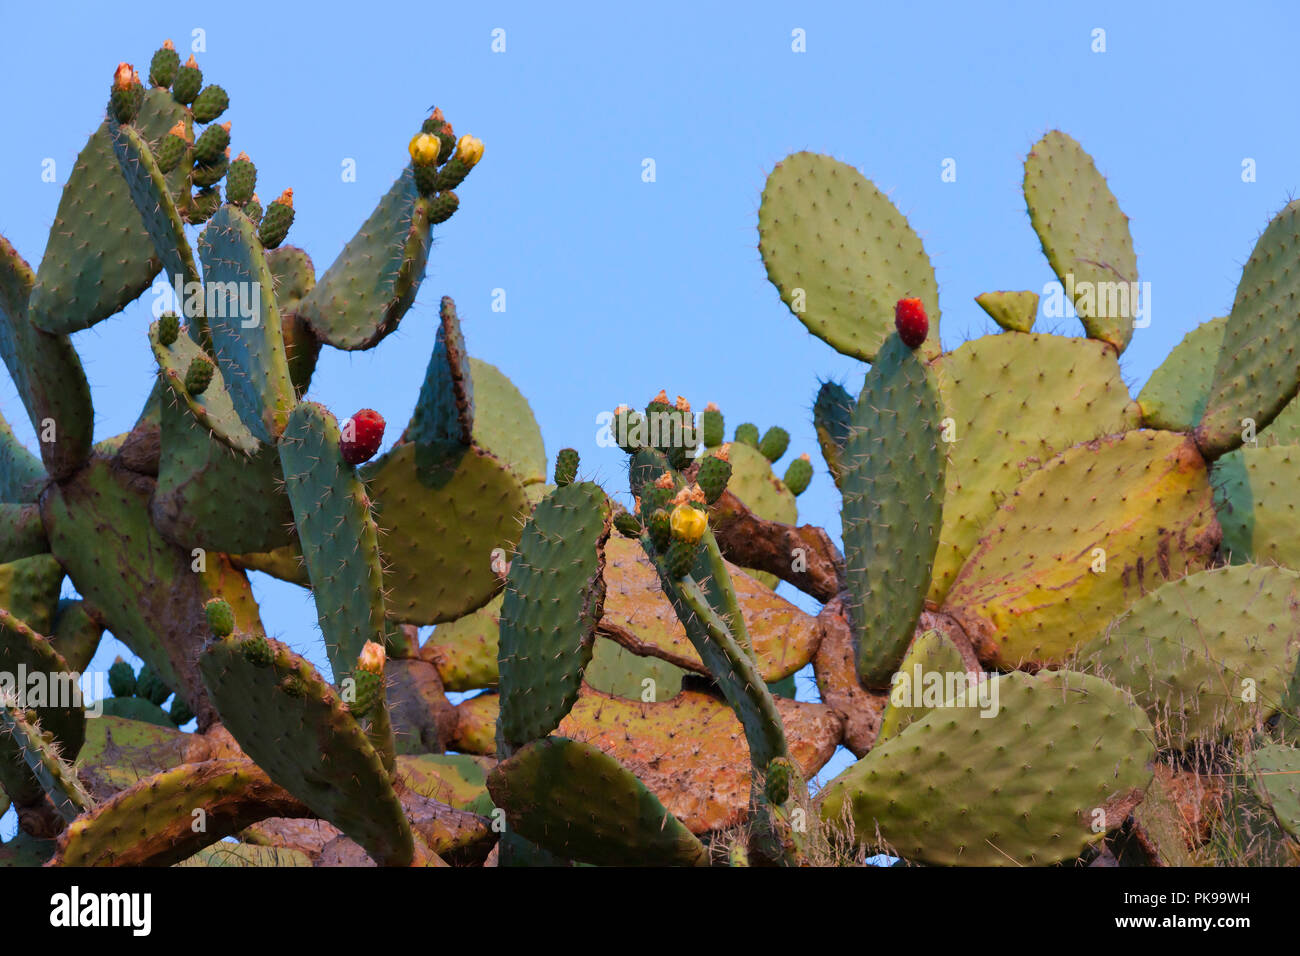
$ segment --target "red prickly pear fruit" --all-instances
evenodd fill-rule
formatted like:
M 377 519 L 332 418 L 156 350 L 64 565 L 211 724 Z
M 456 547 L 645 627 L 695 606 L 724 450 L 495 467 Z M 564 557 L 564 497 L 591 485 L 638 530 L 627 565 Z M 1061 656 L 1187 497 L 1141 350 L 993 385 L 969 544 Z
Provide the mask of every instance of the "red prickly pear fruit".
M 901 339 L 909 348 L 916 349 L 924 342 L 928 333 L 928 319 L 921 298 L 905 298 L 898 301 L 895 308 L 895 325 Z
M 362 409 L 343 422 L 340 428 L 340 451 L 344 460 L 349 464 L 356 465 L 369 460 L 378 450 L 381 444 L 386 425 L 384 418 L 377 412 L 371 409 Z

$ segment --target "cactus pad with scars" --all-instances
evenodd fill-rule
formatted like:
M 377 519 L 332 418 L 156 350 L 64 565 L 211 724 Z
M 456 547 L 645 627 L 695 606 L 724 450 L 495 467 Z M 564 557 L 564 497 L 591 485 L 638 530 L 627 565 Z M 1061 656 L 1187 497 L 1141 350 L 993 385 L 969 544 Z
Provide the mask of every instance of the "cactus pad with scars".
M 109 123 L 106 119 L 81 151 L 66 182 L 42 260 L 31 302 L 32 321 L 44 332 L 61 335 L 84 329 L 118 312 L 148 289 L 162 267 L 113 152 Z M 157 144 L 178 121 L 183 123 L 190 137 L 191 122 L 185 109 L 173 101 L 167 90 L 147 90 L 141 109 L 131 124 L 147 143 Z M 183 163 L 165 177 L 173 195 L 189 194 L 189 164 Z
M 943 446 L 949 451 L 942 529 L 927 600 L 940 603 L 972 550 L 1010 491 L 1028 474 L 1074 444 L 1138 427 L 1137 409 L 1130 399 L 1114 351 L 1102 342 L 1050 335 L 1007 333 L 973 340 L 944 355 L 935 365 L 945 416 L 950 420 L 952 440 Z
M 45 469 L 56 479 L 65 478 L 83 464 L 89 455 L 92 442 L 93 416 L 89 387 L 79 357 L 67 337 L 42 332 L 33 322 L 28 309 L 35 278 L 29 266 L 5 238 L 0 235 L 0 353 L 41 443 L 40 450 Z
M 224 374 L 218 366 L 213 369 L 211 382 L 199 395 L 193 395 L 185 386 L 187 371 L 195 359 L 205 357 L 203 350 L 189 335 L 180 335 L 169 345 L 163 345 L 158 336 L 159 325 L 156 321 L 151 325 L 149 334 L 152 349 L 158 364 L 160 376 L 171 390 L 162 396 L 161 402 L 182 403 L 200 426 L 234 451 L 251 456 L 263 446 L 258 438 L 244 423 L 237 412 L 230 392 L 226 387 Z
M 927 358 L 938 353 L 940 311 L 933 268 L 919 238 L 892 202 L 854 168 L 825 156 L 800 151 L 785 158 L 767 178 L 759 214 L 760 249 L 768 275 L 786 303 L 810 331 L 842 353 L 872 363 L 893 330 L 893 308 L 900 297 L 920 297 L 930 321 L 930 335 L 923 349 Z
M 279 451 L 288 495 L 313 592 L 327 654 L 337 683 L 350 676 L 366 642 L 383 643 L 385 610 L 377 530 L 366 489 L 353 468 L 344 462 L 339 452 L 339 424 L 323 406 L 305 402 L 295 408 L 279 441 Z
M 1138 599 L 1102 636 L 1079 649 L 1079 662 L 1132 693 L 1173 748 L 1184 749 L 1196 740 L 1212 741 L 1253 725 L 1283 707 L 1288 684 L 1300 658 L 1300 573 L 1285 568 L 1241 565 L 1195 573 L 1166 584 Z
M 407 167 L 309 294 L 302 301 L 298 310 L 324 342 L 337 348 L 350 350 L 370 348 L 394 331 L 414 299 L 423 278 L 430 245 L 430 227 L 426 201 L 419 196 L 411 166 Z
M 1067 671 L 1043 671 L 1036 675 L 1017 673 L 996 676 L 999 717 L 987 718 L 973 700 L 936 709 L 877 747 L 826 786 L 821 811 L 823 820 L 837 820 L 848 802 L 860 842 L 873 843 L 877 834 L 905 858 L 933 864 L 980 866 L 1043 864 L 1070 859 L 1120 825 L 1151 780 L 1154 752 L 1150 723 L 1126 693 L 1100 679 Z M 1104 825 L 1095 833 L 1092 825 L 1100 819 Z
M 501 587 L 491 567 L 491 553 L 500 547 L 508 554 L 519 537 L 522 517 L 529 511 L 523 485 L 495 457 L 474 447 L 453 458 L 444 476 L 421 475 L 414 443 L 401 444 L 360 471 L 374 500 L 376 520 L 380 526 L 389 616 L 397 621 L 422 625 L 453 620 L 485 604 Z
M 992 520 L 948 591 L 943 608 L 960 621 L 981 659 L 1005 667 L 1065 660 L 1073 648 L 1100 634 L 1112 618 L 1161 582 L 1207 567 L 1221 533 L 1212 511 L 1212 494 L 1204 462 L 1190 438 L 1167 432 L 1135 431 L 1087 442 L 1066 450 L 1026 478 Z
M 1242 447 L 1215 460 L 1212 473 L 1216 514 L 1223 531 L 1222 546 L 1233 562 L 1278 563 L 1291 567 L 1300 567 L 1300 471 L 1300 448 L 1291 443 L 1265 447 L 1261 436 L 1261 447 Z
M 559 488 L 540 503 L 524 528 L 510 570 L 500 616 L 499 685 L 502 696 L 500 727 L 506 743 L 518 746 L 548 734 L 557 727 L 578 696 L 583 669 L 591 657 L 596 625 L 600 621 L 606 587 L 603 579 L 604 549 L 611 530 L 611 509 L 603 489 L 585 481 Z
M 636 860 L 641 865 L 705 865 L 708 851 L 632 772 L 594 746 L 561 737 L 552 737 L 531 743 L 493 770 L 487 784 L 497 804 L 505 809 L 511 828 L 522 836 L 568 858 L 600 865 Z
M 1201 419 L 1213 384 L 1213 378 L 1229 318 L 1224 316 L 1205 321 L 1188 332 L 1150 376 L 1137 398 L 1141 411 L 1143 424 L 1148 427 L 1183 432 L 1191 431 Z
M 850 434 L 844 450 L 842 518 L 847 582 L 852 597 L 851 618 L 855 627 L 859 677 L 869 686 L 886 682 L 903 657 L 922 608 L 939 541 L 943 517 L 946 446 L 940 439 L 942 410 L 935 382 L 918 356 L 896 336 L 888 340 L 868 373 L 851 421 Z
M 1209 460 L 1242 445 L 1245 419 L 1252 419 L 1256 430 L 1264 429 L 1300 390 L 1300 369 L 1293 357 L 1296 350 L 1295 300 L 1300 294 L 1300 272 L 1293 267 L 1300 244 L 1300 200 L 1293 201 L 1269 222 L 1245 265 L 1228 318 L 1204 411 L 1195 432 L 1198 445 Z
M 253 223 L 235 207 L 226 205 L 209 221 L 198 241 L 209 298 L 223 298 L 212 294 L 218 283 L 224 283 L 224 307 L 205 315 L 214 353 L 241 421 L 262 441 L 273 441 L 283 429 L 296 400 L 287 359 L 280 318 L 274 295 L 275 284 Z
M 1069 294 L 1073 290 L 1073 302 L 1089 337 L 1108 343 L 1122 353 L 1132 336 L 1136 305 L 1128 296 L 1139 276 L 1128 220 L 1090 156 L 1069 136 L 1053 129 L 1035 144 L 1025 160 L 1023 188 L 1030 219 L 1051 267 Z M 1123 300 L 1110 300 L 1107 289 L 1123 287 Z
M 411 831 L 380 756 L 336 693 L 306 661 L 275 640 L 266 639 L 274 654 L 271 666 L 257 666 L 241 650 L 242 638 L 229 638 L 213 643 L 199 660 L 204 679 L 222 720 L 247 754 L 277 783 L 317 814 L 351 835 L 374 859 L 399 866 L 410 862 L 414 852 Z

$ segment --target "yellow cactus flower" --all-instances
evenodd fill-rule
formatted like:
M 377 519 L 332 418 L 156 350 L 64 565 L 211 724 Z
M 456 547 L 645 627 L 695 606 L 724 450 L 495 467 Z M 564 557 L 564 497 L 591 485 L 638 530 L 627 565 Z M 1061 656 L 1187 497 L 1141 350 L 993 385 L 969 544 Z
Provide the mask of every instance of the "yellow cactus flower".
M 701 539 L 707 527 L 707 519 L 704 513 L 689 504 L 680 504 L 671 512 L 670 523 L 672 533 L 674 537 L 689 544 L 695 544 Z
M 474 136 L 466 134 L 460 137 L 457 146 L 455 157 L 467 166 L 473 167 L 481 160 L 484 150 L 484 143 Z
M 441 148 L 441 144 L 437 137 L 426 133 L 418 133 L 411 141 L 409 145 L 409 151 L 413 161 L 420 166 L 435 165 Z

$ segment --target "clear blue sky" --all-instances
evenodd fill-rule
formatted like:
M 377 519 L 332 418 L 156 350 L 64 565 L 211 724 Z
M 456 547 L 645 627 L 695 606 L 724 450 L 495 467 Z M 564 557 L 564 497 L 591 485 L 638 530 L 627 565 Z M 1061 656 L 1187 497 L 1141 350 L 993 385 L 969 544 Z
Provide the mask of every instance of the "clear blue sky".
M 234 151 L 246 150 L 258 165 L 262 201 L 291 185 L 298 216 L 288 241 L 306 248 L 322 273 L 405 163 L 407 143 L 432 104 L 486 143 L 485 158 L 462 189 L 460 213 L 438 231 L 427 279 L 401 330 L 370 353 L 324 353 L 311 394 L 343 416 L 365 405 L 382 411 L 395 438 L 413 405 L 432 344 L 439 295 L 456 297 L 471 352 L 505 370 L 531 400 L 551 454 L 568 444 L 581 450 L 585 474 L 623 491 L 623 455 L 596 445 L 596 414 L 622 401 L 641 405 L 659 388 L 721 405 L 730 423 L 784 424 L 793 434 L 792 453 L 811 451 L 819 474 L 800 502 L 801 518 L 838 531 L 838 499 L 816 451 L 809 410 L 819 377 L 837 377 L 856 391 L 864 369 L 806 333 L 768 283 L 757 251 L 756 214 L 765 175 L 785 154 L 802 149 L 826 152 L 859 167 L 894 199 L 922 236 L 936 268 L 947 348 L 993 328 L 971 299 L 991 289 L 1041 289 L 1052 277 L 1025 214 L 1020 188 L 1023 154 L 1045 130 L 1061 127 L 1090 150 L 1131 220 L 1141 276 L 1152 283 L 1153 323 L 1136 334 L 1123 363 L 1133 391 L 1189 328 L 1229 309 L 1240 270 L 1260 230 L 1300 187 L 1300 131 L 1293 108 L 1300 10 L 1290 3 L 989 3 L 751 4 L 711 10 L 702 4 L 592 5 L 367 3 L 316 7 L 234 2 L 199 10 L 144 0 L 124 11 L 86 2 L 83 12 L 0 1 L 0 58 L 9 81 L 0 163 L 0 230 L 36 266 L 74 157 L 100 119 L 115 64 L 126 59 L 146 73 L 151 53 L 169 36 L 186 56 L 196 27 L 207 32 L 199 66 L 230 93 Z M 145 305 L 74 337 L 93 386 L 97 440 L 129 429 L 154 379 Z M 262 579 L 256 584 L 268 629 L 321 661 L 313 610 L 299 589 Z M 32 448 L 33 434 L 7 374 L 0 370 L 0 409 Z M 57 163 L 58 184 L 40 180 L 45 158 Z M 490 311 L 494 288 L 506 290 L 506 312 Z M 957 182 L 939 178 L 944 159 L 956 160 Z M 806 53 L 791 52 L 794 29 L 806 31 Z M 641 181 L 645 157 L 656 162 L 657 182 Z M 341 181 L 344 160 L 355 159 L 357 182 Z M 1245 157 L 1256 162 L 1256 182 L 1241 181 Z M 505 53 L 490 49 L 496 28 L 505 30 Z M 1105 30 L 1106 52 L 1092 52 L 1096 28 Z

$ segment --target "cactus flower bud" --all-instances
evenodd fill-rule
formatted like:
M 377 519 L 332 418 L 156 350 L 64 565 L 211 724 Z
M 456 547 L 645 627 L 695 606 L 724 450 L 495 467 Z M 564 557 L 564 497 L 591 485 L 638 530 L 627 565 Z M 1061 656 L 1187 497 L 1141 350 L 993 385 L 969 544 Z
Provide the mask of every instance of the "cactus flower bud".
M 383 644 L 371 641 L 367 641 L 362 650 L 358 662 L 358 669 L 377 674 L 382 673 L 386 662 L 386 653 Z
M 472 168 L 481 160 L 484 149 L 484 143 L 474 136 L 466 134 L 461 137 L 458 142 L 455 157 L 468 167 Z

